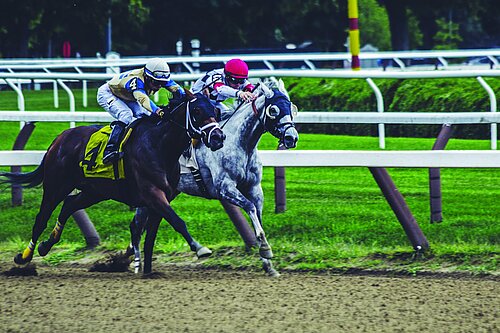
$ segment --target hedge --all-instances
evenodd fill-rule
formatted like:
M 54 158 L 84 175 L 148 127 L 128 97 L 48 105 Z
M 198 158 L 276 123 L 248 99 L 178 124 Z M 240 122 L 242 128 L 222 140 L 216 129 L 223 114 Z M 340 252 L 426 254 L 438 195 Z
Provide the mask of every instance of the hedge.
M 488 94 L 475 78 L 448 79 L 379 79 L 373 80 L 380 89 L 384 98 L 385 112 L 467 112 L 490 111 L 490 102 Z M 314 111 L 376 111 L 376 97 L 365 79 L 328 79 L 306 78 L 286 78 L 284 80 L 291 99 L 301 110 Z M 303 124 L 298 126 L 301 132 L 377 136 L 377 125 L 355 125 L 347 124 L 315 125 Z M 442 125 L 386 125 L 386 135 L 396 137 L 436 137 Z M 490 139 L 490 125 L 455 125 L 454 130 L 454 138 Z M 498 97 L 500 90 L 500 80 L 496 78 L 484 78 L 490 86 Z

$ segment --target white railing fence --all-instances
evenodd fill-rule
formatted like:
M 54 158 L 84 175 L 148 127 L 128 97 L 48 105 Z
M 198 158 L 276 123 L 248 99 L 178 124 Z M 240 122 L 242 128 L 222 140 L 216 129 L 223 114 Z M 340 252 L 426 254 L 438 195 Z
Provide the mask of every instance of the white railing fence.
M 264 167 L 366 167 L 383 168 L 387 167 L 410 168 L 500 168 L 500 151 L 442 150 L 423 151 L 419 150 L 409 151 L 380 151 L 334 150 L 310 150 L 264 151 L 260 150 L 259 155 Z M 22 151 L 0 151 L 0 166 L 32 166 L 39 165 L 46 151 L 20 150 Z
M 343 79 L 356 78 L 365 79 L 374 92 L 377 102 L 377 113 L 384 113 L 384 103 L 382 94 L 373 79 L 409 79 L 432 78 L 476 78 L 481 86 L 485 89 L 490 101 L 490 112 L 497 112 L 497 103 L 496 96 L 493 90 L 482 77 L 496 77 L 500 76 L 500 70 L 494 70 L 458 70 L 436 71 L 422 71 L 386 72 L 365 70 L 357 71 L 315 70 L 256 70 L 251 72 L 251 76 L 255 78 L 263 78 L 272 76 L 283 77 L 305 77 L 328 78 L 345 78 Z M 71 90 L 64 82 L 74 80 L 83 82 L 84 98 L 83 105 L 87 105 L 86 96 L 87 80 L 98 81 L 104 81 L 112 77 L 112 74 L 87 73 L 0 73 L 0 78 L 9 84 L 16 92 L 18 96 L 18 105 L 20 112 L 25 110 L 23 93 L 18 84 L 17 88 L 13 83 L 15 79 L 40 80 L 44 81 L 51 80 L 54 82 L 54 107 L 58 108 L 58 100 L 57 87 L 58 83 L 67 93 L 70 101 L 70 112 L 75 112 L 75 97 Z M 198 78 L 200 74 L 174 74 L 173 77 L 176 81 L 192 81 Z M 491 148 L 497 150 L 497 123 L 491 123 Z M 385 131 L 383 123 L 379 123 L 379 147 L 385 150 Z M 73 127 L 74 123 L 69 124 Z

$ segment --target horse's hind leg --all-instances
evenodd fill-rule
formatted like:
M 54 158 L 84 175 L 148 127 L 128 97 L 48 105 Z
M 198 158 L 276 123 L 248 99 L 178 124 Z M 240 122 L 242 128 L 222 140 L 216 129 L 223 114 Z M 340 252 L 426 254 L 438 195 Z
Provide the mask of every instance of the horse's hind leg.
M 48 220 L 57 206 L 70 191 L 69 186 L 65 188 L 60 189 L 57 193 L 53 193 L 54 185 L 50 185 L 50 183 L 46 181 L 44 184 L 44 190 L 40 209 L 35 219 L 35 223 L 32 229 L 32 235 L 31 240 L 27 248 L 23 252 L 16 255 L 14 262 L 18 264 L 26 264 L 32 260 L 33 255 L 36 244 L 42 232 L 46 229 Z
M 60 201 L 57 201 L 51 198 L 50 199 L 44 194 L 41 205 L 40 209 L 35 219 L 35 223 L 32 229 L 32 236 L 29 244 L 23 252 L 16 255 L 14 259 L 14 262 L 21 265 L 26 264 L 32 260 L 35 247 L 40 236 L 47 226 L 47 222 Z
M 67 196 L 64 202 L 59 215 L 55 226 L 49 237 L 49 239 L 40 243 L 38 247 L 38 251 L 41 256 L 45 256 L 55 244 L 59 241 L 66 222 L 71 215 L 78 210 L 88 207 L 102 200 L 97 197 L 88 195 L 86 192 L 82 192 L 76 195 Z

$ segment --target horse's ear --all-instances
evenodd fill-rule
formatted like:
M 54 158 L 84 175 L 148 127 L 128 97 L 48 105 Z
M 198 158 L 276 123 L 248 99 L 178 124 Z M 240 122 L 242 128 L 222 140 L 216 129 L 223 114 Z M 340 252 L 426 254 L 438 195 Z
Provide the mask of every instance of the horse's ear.
M 264 83 L 260 85 L 260 86 L 266 97 L 267 98 L 272 98 L 274 95 L 274 91 L 267 86 L 268 85 Z
M 279 91 L 283 93 L 288 99 L 289 101 L 290 99 L 289 95 L 285 87 L 283 80 L 280 78 L 278 82 L 278 87 Z

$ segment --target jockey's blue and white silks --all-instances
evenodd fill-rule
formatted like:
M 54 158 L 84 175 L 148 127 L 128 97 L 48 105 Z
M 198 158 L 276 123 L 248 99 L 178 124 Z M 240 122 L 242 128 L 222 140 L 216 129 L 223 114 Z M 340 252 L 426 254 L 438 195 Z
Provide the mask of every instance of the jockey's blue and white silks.
M 152 95 L 156 92 L 145 85 L 144 68 L 137 69 L 121 73 L 116 75 L 109 81 L 100 87 L 98 91 L 97 98 L 99 105 L 112 115 L 116 119 L 128 124 L 136 118 L 156 112 L 159 107 L 148 97 Z M 182 98 L 185 94 L 184 89 L 174 81 L 170 79 L 166 81 L 161 81 L 161 87 L 171 91 L 175 98 Z

